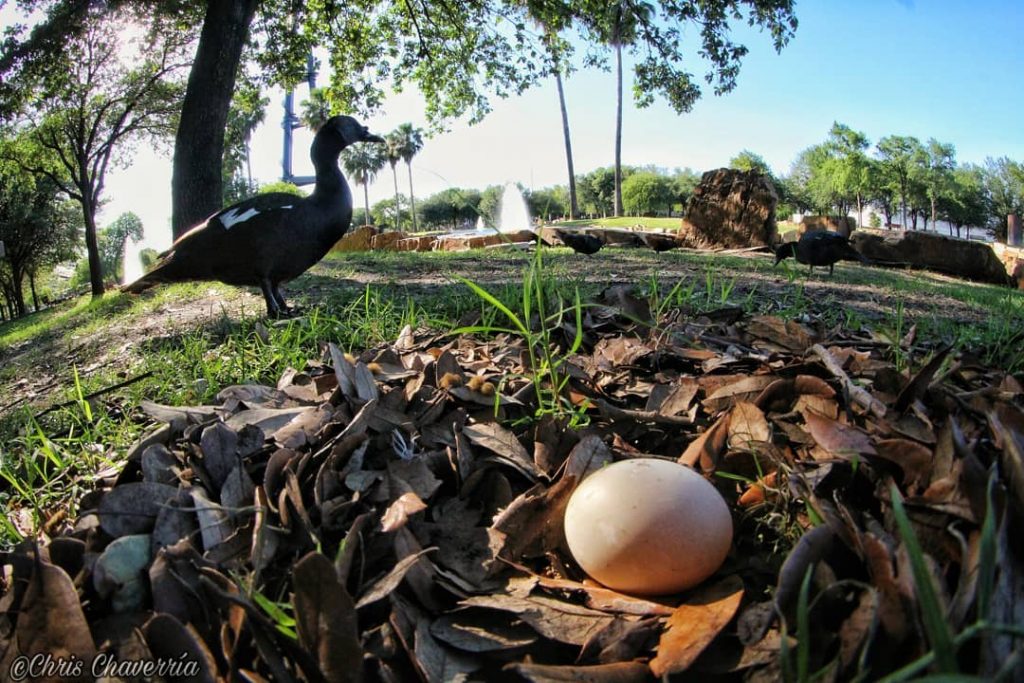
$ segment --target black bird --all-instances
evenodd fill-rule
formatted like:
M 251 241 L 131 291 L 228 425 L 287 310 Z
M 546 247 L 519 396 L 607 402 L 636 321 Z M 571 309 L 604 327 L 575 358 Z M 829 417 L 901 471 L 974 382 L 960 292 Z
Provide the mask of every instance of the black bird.
M 651 233 L 639 233 L 640 240 L 648 247 L 652 249 L 656 252 L 662 252 L 674 249 L 682 245 L 677 237 L 671 234 Z
M 829 266 L 829 275 L 832 275 L 835 263 L 840 260 L 855 260 L 866 263 L 870 262 L 852 247 L 847 238 L 835 232 L 825 231 L 805 232 L 798 241 L 784 243 L 775 249 L 775 265 L 789 257 L 795 257 L 798 262 L 809 266 L 809 272 L 813 271 L 814 266 Z
M 316 171 L 314 191 L 305 198 L 286 193 L 269 193 L 256 196 L 222 209 L 178 238 L 154 269 L 122 289 L 135 294 L 159 283 L 199 280 L 217 280 L 228 284 L 259 286 L 265 298 L 269 316 L 276 317 L 291 312 L 279 286 L 301 274 L 318 262 L 349 228 L 352 216 L 352 197 L 350 189 L 337 164 L 340 151 L 356 142 L 385 142 L 349 116 L 333 116 L 319 129 L 312 142 L 310 154 Z
M 593 235 L 580 232 L 572 232 L 561 230 L 555 230 L 557 235 L 565 245 L 577 252 L 582 254 L 591 255 L 599 251 L 603 244 L 600 238 Z

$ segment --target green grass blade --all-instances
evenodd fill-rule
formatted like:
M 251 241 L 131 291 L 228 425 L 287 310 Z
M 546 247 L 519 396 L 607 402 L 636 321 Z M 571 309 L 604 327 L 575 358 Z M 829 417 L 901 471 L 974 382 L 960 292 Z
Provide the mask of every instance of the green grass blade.
M 926 564 L 923 551 L 914 532 L 903 504 L 901 494 L 894 483 L 890 489 L 894 516 L 909 555 L 918 601 L 920 606 L 922 621 L 940 673 L 949 674 L 957 673 L 956 651 L 952 635 L 931 581 L 931 575 Z
M 995 509 L 994 500 L 994 491 L 996 484 L 996 473 L 994 469 L 990 473 L 986 496 L 986 511 L 982 526 L 979 555 L 979 572 L 977 588 L 977 617 L 979 621 L 986 621 L 989 614 L 994 587 L 997 558 Z
M 503 303 L 489 292 L 474 282 L 462 276 L 456 275 L 455 279 L 470 288 L 474 293 L 488 304 L 502 312 L 524 337 L 530 337 L 530 331 L 519 317 Z

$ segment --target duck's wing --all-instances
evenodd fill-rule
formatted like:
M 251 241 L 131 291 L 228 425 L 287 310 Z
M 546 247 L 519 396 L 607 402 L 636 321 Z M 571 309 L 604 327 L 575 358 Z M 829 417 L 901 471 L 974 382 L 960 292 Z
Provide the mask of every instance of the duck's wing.
M 219 236 L 233 230 L 242 230 L 264 222 L 252 220 L 260 216 L 295 209 L 303 198 L 289 193 L 276 192 L 256 195 L 222 209 L 208 217 L 205 221 L 192 228 L 177 239 L 169 251 L 173 251 L 188 243 L 208 237 Z

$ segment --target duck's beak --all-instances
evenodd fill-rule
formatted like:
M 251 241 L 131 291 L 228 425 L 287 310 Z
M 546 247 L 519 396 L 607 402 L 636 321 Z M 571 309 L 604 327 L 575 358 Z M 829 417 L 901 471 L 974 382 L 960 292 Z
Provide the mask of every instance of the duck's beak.
M 370 133 L 368 129 L 364 127 L 362 133 L 360 140 L 365 142 L 384 143 L 385 141 L 383 137 Z

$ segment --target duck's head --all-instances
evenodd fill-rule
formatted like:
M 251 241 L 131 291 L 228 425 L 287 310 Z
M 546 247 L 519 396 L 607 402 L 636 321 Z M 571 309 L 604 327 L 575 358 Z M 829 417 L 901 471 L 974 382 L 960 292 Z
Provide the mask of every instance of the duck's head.
M 780 245 L 775 249 L 775 261 L 774 265 L 778 265 L 784 258 L 793 257 L 796 255 L 797 242 L 788 242 Z
M 313 156 L 317 156 L 317 151 L 319 147 L 333 154 L 337 154 L 343 149 L 357 142 L 368 142 L 383 143 L 384 139 L 380 136 L 372 134 L 368 129 L 353 118 L 345 115 L 338 115 L 330 118 L 320 127 L 314 139 L 312 150 Z

